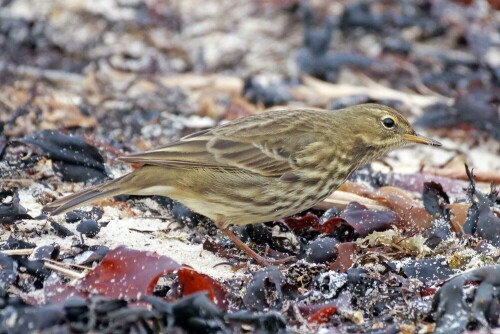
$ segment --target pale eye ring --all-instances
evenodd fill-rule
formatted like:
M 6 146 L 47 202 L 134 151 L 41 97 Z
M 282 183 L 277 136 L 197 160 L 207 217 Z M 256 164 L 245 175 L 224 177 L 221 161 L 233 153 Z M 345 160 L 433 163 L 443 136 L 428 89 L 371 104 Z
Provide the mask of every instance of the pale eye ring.
M 389 129 L 393 128 L 395 125 L 395 120 L 391 117 L 386 117 L 382 119 L 382 123 L 384 126 L 385 127 Z

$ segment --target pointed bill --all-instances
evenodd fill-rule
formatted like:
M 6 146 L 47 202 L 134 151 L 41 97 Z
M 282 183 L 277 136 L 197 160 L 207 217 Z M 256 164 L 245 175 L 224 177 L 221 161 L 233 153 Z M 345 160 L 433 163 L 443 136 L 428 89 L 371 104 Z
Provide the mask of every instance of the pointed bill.
M 435 146 L 441 146 L 443 145 L 439 142 L 435 140 L 421 135 L 415 134 L 403 134 L 403 137 L 407 140 L 415 143 L 428 145 Z

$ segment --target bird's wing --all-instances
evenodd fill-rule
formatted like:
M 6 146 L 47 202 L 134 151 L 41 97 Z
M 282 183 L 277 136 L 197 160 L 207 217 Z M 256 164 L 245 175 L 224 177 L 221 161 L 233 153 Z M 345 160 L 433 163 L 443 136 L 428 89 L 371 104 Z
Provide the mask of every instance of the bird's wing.
M 248 118 L 244 118 L 212 129 L 194 133 L 164 147 L 142 153 L 126 156 L 119 159 L 124 162 L 145 164 L 179 168 L 215 168 L 225 170 L 236 170 L 255 173 L 264 176 L 293 178 L 298 162 L 293 158 L 294 154 L 301 151 L 310 144 L 318 140 L 318 135 L 311 131 L 307 123 L 308 118 L 298 111 L 276 111 L 274 117 L 265 117 L 265 115 L 258 115 Z

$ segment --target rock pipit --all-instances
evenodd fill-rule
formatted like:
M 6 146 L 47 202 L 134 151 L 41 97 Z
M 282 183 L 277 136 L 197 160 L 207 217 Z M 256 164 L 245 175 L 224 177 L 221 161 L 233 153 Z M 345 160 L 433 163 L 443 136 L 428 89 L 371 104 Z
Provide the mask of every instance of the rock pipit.
M 109 182 L 57 200 L 46 206 L 43 210 L 54 215 L 108 197 L 122 194 L 139 195 L 163 195 L 181 202 L 192 210 L 208 217 L 239 247 L 259 263 L 265 265 L 271 262 L 254 252 L 227 228 L 231 223 L 237 225 L 262 223 L 286 217 L 308 209 L 324 199 L 342 184 L 356 169 L 396 148 L 412 143 L 441 146 L 437 141 L 418 135 L 406 119 L 392 108 L 376 104 L 364 104 L 336 111 L 304 109 L 271 111 L 238 119 L 217 127 L 192 134 L 161 148 L 120 158 L 124 162 L 142 164 L 139 169 Z

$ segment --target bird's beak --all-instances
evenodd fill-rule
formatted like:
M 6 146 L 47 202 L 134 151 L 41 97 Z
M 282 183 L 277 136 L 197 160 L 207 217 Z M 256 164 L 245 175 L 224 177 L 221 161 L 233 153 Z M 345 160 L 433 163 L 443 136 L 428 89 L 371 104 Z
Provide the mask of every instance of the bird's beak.
M 407 140 L 408 141 L 420 144 L 422 144 L 434 146 L 441 146 L 443 145 L 439 142 L 435 140 L 421 135 L 415 134 L 403 134 L 403 138 Z

